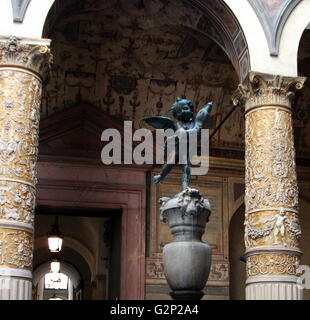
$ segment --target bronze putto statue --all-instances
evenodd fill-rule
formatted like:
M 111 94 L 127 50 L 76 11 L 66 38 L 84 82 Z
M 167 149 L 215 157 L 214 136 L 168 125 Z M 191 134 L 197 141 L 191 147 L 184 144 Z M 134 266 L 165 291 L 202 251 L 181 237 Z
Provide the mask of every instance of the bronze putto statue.
M 177 120 L 176 123 L 168 117 L 160 116 L 154 116 L 141 118 L 148 124 L 156 129 L 163 129 L 165 130 L 170 129 L 174 130 L 175 134 L 166 138 L 164 146 L 164 151 L 167 156 L 167 162 L 163 167 L 159 175 L 154 176 L 154 181 L 156 184 L 162 181 L 180 159 L 179 146 L 180 148 L 180 134 L 186 134 L 187 138 L 191 132 L 195 132 L 199 140 L 201 133 L 201 129 L 211 127 L 211 119 L 208 117 L 212 109 L 212 102 L 209 102 L 194 116 L 194 107 L 191 100 L 177 98 L 171 109 L 174 118 Z M 182 182 L 182 186 L 183 190 L 187 189 L 189 186 L 191 174 L 191 168 L 189 156 L 187 151 L 187 160 L 185 164 L 181 163 L 183 173 Z M 167 155 L 167 146 L 170 139 L 175 139 L 175 149 Z M 173 158 L 175 160 L 174 164 L 168 161 Z

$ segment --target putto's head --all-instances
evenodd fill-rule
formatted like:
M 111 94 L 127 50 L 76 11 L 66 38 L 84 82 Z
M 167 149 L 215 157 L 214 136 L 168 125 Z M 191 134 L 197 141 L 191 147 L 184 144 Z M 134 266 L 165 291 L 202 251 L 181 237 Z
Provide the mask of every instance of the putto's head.
M 177 98 L 175 103 L 172 106 L 172 111 L 174 118 L 175 118 L 179 121 L 183 121 L 186 122 L 191 120 L 193 116 L 194 111 L 194 107 L 191 100 L 181 99 L 182 98 Z

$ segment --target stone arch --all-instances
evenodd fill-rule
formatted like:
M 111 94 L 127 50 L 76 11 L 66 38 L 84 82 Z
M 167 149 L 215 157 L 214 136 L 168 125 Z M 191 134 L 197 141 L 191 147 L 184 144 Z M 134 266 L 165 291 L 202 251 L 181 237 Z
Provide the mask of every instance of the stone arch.
M 266 37 L 268 42 L 269 52 L 271 56 L 279 56 L 279 47 L 281 35 L 285 24 L 290 14 L 299 3 L 302 0 L 297 0 L 293 1 L 289 0 L 270 2 L 272 1 L 249 0 L 249 1 L 260 21 L 264 30 Z
M 300 39 L 304 30 L 310 22 L 310 16 L 306 14 L 310 9 L 310 0 L 305 0 L 299 2 L 297 6 L 288 10 L 283 10 L 284 20 L 280 18 L 276 30 L 283 32 L 276 32 L 276 40 L 279 44 L 279 54 L 277 59 L 271 58 L 266 35 L 266 22 L 263 26 L 249 2 L 245 0 L 241 1 L 225 0 L 205 2 L 194 0 L 189 0 L 185 2 L 191 6 L 196 7 L 206 19 L 212 21 L 212 24 L 221 36 L 221 39 L 216 39 L 228 53 L 241 79 L 243 74 L 250 70 L 261 72 L 278 73 L 289 76 L 297 76 L 297 71 L 296 58 Z M 70 10 L 70 1 L 45 0 L 43 3 L 39 0 L 31 0 L 26 8 L 25 15 L 22 23 L 14 21 L 13 9 L 12 4 L 7 1 L 3 1 L 0 8 L 1 16 L 0 34 L 34 38 L 40 38 L 43 30 L 43 36 L 46 36 L 46 27 L 61 10 L 68 13 L 72 8 L 72 2 Z M 235 52 L 241 43 L 248 43 L 247 53 L 243 52 L 240 57 Z M 82 6 L 84 1 L 74 1 L 75 10 Z M 238 32 L 230 32 L 231 28 L 234 24 L 238 26 Z M 210 35 L 212 28 L 204 31 Z M 200 26 L 204 25 L 201 20 Z
M 12 1 L 1 1 L 0 6 L 0 35 L 5 36 L 14 36 L 24 38 L 29 38 L 33 41 L 41 38 L 43 25 L 50 8 L 54 2 L 54 0 L 18 0 L 14 0 Z
M 201 1 L 191 0 L 189 3 L 199 9 L 202 14 L 197 24 L 194 28 L 203 33 L 217 43 L 224 51 L 231 61 L 239 77 L 240 81 L 243 81 L 250 69 L 250 58 L 247 41 L 242 28 L 238 20 L 229 6 L 224 0 L 205 2 L 202 5 Z
M 304 32 L 310 24 L 310 0 L 302 0 L 296 7 L 292 12 L 289 17 L 285 25 L 282 35 L 280 45 L 280 50 L 285 51 L 289 65 L 291 74 L 287 74 L 294 76 L 298 75 L 298 56 L 299 46 Z
M 278 55 L 275 57 L 271 55 L 265 31 L 268 23 L 262 19 L 260 19 L 248 0 L 241 1 L 225 0 L 232 10 L 243 28 L 248 43 L 249 51 L 251 58 L 251 71 L 273 74 L 277 74 L 294 77 L 297 76 L 297 56 L 299 41 L 304 30 L 310 22 L 310 14 L 306 14 L 310 11 L 310 0 L 305 0 L 300 2 L 295 6 L 289 6 L 287 10 L 283 10 L 279 7 L 280 18 L 278 28 L 280 24 L 282 28 L 278 29 L 274 25 L 271 33 L 278 31 L 275 36 L 279 46 Z M 288 1 L 282 1 L 283 6 Z M 281 25 L 281 17 L 284 18 Z M 259 1 L 251 0 L 252 3 Z
M 79 272 L 75 267 L 70 264 L 66 262 L 62 262 L 61 265 L 60 269 L 60 273 L 62 273 L 68 276 L 72 282 L 74 287 L 77 288 L 81 279 L 80 273 Z M 42 277 L 46 274 L 50 272 L 50 264 L 49 262 L 45 262 L 37 267 L 34 271 L 33 274 L 33 285 L 36 286 Z
M 96 270 L 92 270 L 90 264 L 81 253 L 77 251 L 66 245 L 62 249 L 58 255 L 60 260 L 60 273 L 64 273 L 70 278 L 70 282 L 76 290 L 82 289 L 83 295 L 86 300 L 91 296 L 91 286 L 95 278 L 95 274 Z M 43 275 L 50 272 L 50 262 L 53 257 L 45 245 L 44 247 L 36 248 L 34 252 L 34 269 L 33 278 L 35 278 L 34 285 L 37 292 L 37 289 L 41 290 L 42 280 Z M 71 275 L 74 279 L 74 284 L 71 280 Z M 69 267 L 72 265 L 73 269 Z M 76 271 L 72 272 L 74 268 Z
M 221 35 L 222 41 L 212 38 L 219 43 L 229 55 L 238 73 L 241 80 L 243 80 L 245 74 L 250 70 L 261 72 L 278 73 L 288 76 L 297 76 L 297 64 L 296 60 L 299 42 L 304 30 L 310 22 L 310 16 L 306 14 L 310 9 L 310 0 L 299 1 L 296 7 L 290 5 L 286 7 L 290 10 L 282 10 L 282 15 L 285 19 L 280 18 L 275 29 L 275 38 L 279 48 L 277 60 L 270 55 L 270 40 L 266 34 L 267 22 L 262 24 L 259 19 L 250 3 L 246 0 L 242 1 L 226 0 L 204 2 L 196 0 L 188 0 L 186 3 L 197 8 L 205 17 L 211 21 L 215 28 Z M 46 36 L 46 27 L 61 10 L 68 13 L 72 8 L 72 1 L 45 0 L 43 4 L 41 0 L 31 0 L 26 8 L 25 15 L 22 23 L 14 21 L 13 9 L 8 0 L 1 3 L 1 19 L 0 34 L 5 35 L 13 34 L 16 36 L 36 38 L 40 38 L 41 35 Z M 246 50 L 239 56 L 237 50 L 241 43 L 245 43 Z M 83 5 L 83 0 L 73 1 L 76 9 Z M 239 32 L 230 32 L 230 28 L 236 22 Z M 208 33 L 208 36 L 212 36 L 209 31 L 213 30 L 209 29 L 204 31 Z M 252 5 L 258 1 L 251 1 Z M 290 4 L 288 1 L 282 3 Z

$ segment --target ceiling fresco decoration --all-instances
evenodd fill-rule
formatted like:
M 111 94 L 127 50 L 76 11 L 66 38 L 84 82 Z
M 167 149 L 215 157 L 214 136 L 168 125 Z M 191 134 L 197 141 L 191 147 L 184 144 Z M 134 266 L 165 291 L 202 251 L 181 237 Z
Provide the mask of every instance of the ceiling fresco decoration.
M 245 78 L 250 68 L 250 63 L 249 54 L 245 37 L 237 21 L 229 9 L 223 1 L 189 0 L 154 0 L 152 1 L 138 0 L 129 1 L 125 0 L 96 1 L 88 0 L 69 0 L 65 1 L 56 1 L 50 11 L 44 27 L 43 36 L 49 38 L 56 22 L 63 18 L 81 11 L 89 12 L 94 10 L 101 11 L 113 6 L 117 6 L 120 13 L 129 13 L 133 17 L 140 17 L 144 16 L 146 19 L 143 24 L 143 28 L 151 28 L 154 24 L 167 25 L 179 25 L 194 30 L 198 31 L 212 39 L 226 52 L 237 72 L 241 81 Z M 135 23 L 133 22 L 132 28 L 135 28 Z
M 155 0 L 146 2 L 134 1 L 127 3 L 121 1 L 117 2 L 111 0 L 102 2 L 89 1 L 87 6 L 63 15 L 61 19 L 56 19 L 51 34 L 54 62 L 51 77 L 44 90 L 41 112 L 42 120 L 80 103 L 87 103 L 115 118 L 121 120 L 132 119 L 136 129 L 146 125 L 139 121 L 143 116 L 158 115 L 171 116 L 170 107 L 178 96 L 193 100 L 196 111 L 209 101 L 214 101 L 212 116 L 214 125 L 211 129 L 210 135 L 232 110 L 231 97 L 239 82 L 237 74 L 225 51 L 215 42 L 198 30 L 180 24 L 180 20 L 189 22 L 195 25 L 209 23 L 198 9 L 182 1 L 184 5 L 170 6 L 168 1 Z M 244 159 L 244 116 L 242 108 L 236 108 L 211 139 L 211 155 Z M 307 143 L 310 130 L 306 108 L 310 89 L 306 87 L 296 99 L 297 110 L 294 114 L 294 119 L 297 153 L 299 160 L 304 162 L 310 158 L 310 147 Z M 308 42 L 303 40 L 300 51 L 300 60 L 306 72 L 309 55 Z M 242 36 L 238 41 L 239 29 L 232 23 L 230 27 L 235 36 L 235 40 L 243 46 Z M 241 49 L 240 56 L 245 53 Z
M 95 2 L 93 7 L 89 6 L 63 17 L 55 22 L 51 35 L 54 60 L 52 74 L 43 94 L 43 100 L 41 114 L 42 119 L 82 102 L 86 102 L 119 119 L 133 119 L 135 128 L 146 126 L 139 121 L 143 116 L 158 115 L 171 116 L 169 109 L 177 96 L 191 98 L 198 110 L 208 101 L 214 101 L 213 118 L 214 127 L 219 124 L 232 107 L 231 96 L 238 84 L 238 77 L 229 59 L 221 47 L 200 32 L 179 24 L 179 20 L 190 21 L 196 25 L 201 21 L 202 13 L 185 2 L 184 6 L 169 6 L 166 1 L 146 1 L 143 9 L 132 5 L 142 1 L 126 3 L 111 1 L 106 1 L 100 4 Z M 239 109 L 230 117 L 240 125 L 236 126 L 227 121 L 213 138 L 211 142 L 216 148 L 225 150 L 229 145 L 235 151 L 243 151 L 243 110 Z
M 254 10 L 260 21 L 265 33 L 268 42 L 269 50 L 271 56 L 278 56 L 279 52 L 279 47 L 281 35 L 282 31 L 287 20 L 289 16 L 293 10 L 302 0 L 248 0 Z
M 196 28 L 198 30 L 206 34 L 220 46 L 228 55 L 239 76 L 240 82 L 244 80 L 250 68 L 250 62 L 249 53 L 246 40 L 242 30 L 237 21 L 224 1 L 191 0 L 185 1 L 200 10 L 203 14 Z

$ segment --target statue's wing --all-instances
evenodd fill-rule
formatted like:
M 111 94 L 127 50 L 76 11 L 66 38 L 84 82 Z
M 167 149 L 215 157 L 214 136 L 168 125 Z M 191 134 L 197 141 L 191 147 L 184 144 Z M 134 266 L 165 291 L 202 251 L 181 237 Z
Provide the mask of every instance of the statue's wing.
M 166 130 L 167 129 L 171 129 L 176 130 L 176 127 L 174 123 L 170 118 L 162 116 L 153 116 L 149 117 L 145 117 L 140 120 L 147 122 L 146 123 L 156 129 L 162 129 Z

